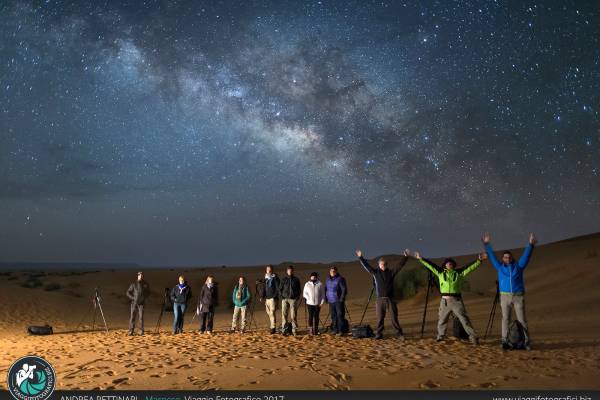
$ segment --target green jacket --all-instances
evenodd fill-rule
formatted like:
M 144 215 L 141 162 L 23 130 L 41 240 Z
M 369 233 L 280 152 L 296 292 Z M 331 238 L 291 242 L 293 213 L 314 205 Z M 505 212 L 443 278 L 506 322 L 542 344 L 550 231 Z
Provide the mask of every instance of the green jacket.
M 459 269 L 454 269 L 452 270 L 440 267 L 426 259 L 420 259 L 419 262 L 432 272 L 437 278 L 439 282 L 439 289 L 441 295 L 459 296 L 461 293 L 463 283 L 467 275 L 476 269 L 481 265 L 481 261 L 478 259 L 467 266 Z
M 239 285 L 236 285 L 234 289 L 232 294 L 232 298 L 234 306 L 239 307 L 246 306 L 250 302 L 251 296 L 250 291 L 247 284 L 244 286 L 240 299 L 237 298 L 237 293 L 239 289 Z

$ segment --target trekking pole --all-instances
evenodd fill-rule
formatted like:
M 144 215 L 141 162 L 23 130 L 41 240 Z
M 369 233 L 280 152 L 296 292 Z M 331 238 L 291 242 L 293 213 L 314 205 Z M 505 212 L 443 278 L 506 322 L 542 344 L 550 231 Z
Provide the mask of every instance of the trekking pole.
M 374 292 L 375 288 L 373 287 L 371 291 L 367 302 L 364 309 L 359 325 L 362 325 L 365 315 Z
M 427 309 L 430 291 L 431 291 L 432 281 L 432 275 L 431 271 L 428 271 L 428 283 L 426 296 L 424 308 L 423 313 L 421 328 L 420 337 L 423 338 L 425 325 Z

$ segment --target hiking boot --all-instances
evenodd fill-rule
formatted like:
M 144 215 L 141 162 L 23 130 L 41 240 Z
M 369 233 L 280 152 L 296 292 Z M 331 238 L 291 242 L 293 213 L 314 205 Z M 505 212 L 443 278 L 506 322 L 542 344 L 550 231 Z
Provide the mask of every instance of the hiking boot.
M 383 339 L 383 335 L 382 335 L 379 334 L 375 336 L 374 339 L 379 340 Z
M 525 350 L 530 351 L 532 350 L 530 343 L 526 343 L 524 347 Z
M 292 334 L 295 338 L 297 336 L 297 332 L 296 331 L 292 331 Z
M 127 336 L 132 336 L 135 334 L 131 331 L 130 330 L 127 334 Z
M 436 342 L 440 342 L 444 341 L 444 337 L 442 336 L 437 336 L 436 338 Z
M 398 333 L 397 335 L 397 339 L 401 342 L 404 342 L 406 340 L 404 335 L 402 333 Z
M 139 335 L 142 336 L 144 336 L 144 331 L 141 331 Z
M 510 348 L 510 346 L 507 341 L 502 341 L 501 347 L 502 345 L 502 350 L 509 350 Z
M 210 336 L 213 334 L 212 331 L 206 331 L 206 334 Z
M 479 343 L 478 338 L 473 336 L 474 337 L 470 337 L 469 340 L 470 341 L 472 345 L 477 346 Z
M 271 328 L 270 331 L 270 333 L 271 335 L 276 333 L 276 329 L 275 328 Z

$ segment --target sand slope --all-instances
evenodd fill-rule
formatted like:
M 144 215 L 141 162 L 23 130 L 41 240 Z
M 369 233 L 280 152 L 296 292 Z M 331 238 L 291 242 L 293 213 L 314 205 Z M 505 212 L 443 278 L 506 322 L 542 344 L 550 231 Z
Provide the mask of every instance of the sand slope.
M 44 283 L 60 283 L 62 289 L 46 292 L 43 287 L 30 289 L 19 286 L 26 278 L 23 272 L 0 276 L 0 375 L 4 375 L 14 359 L 27 354 L 38 354 L 49 360 L 58 372 L 58 388 L 111 388 L 278 389 L 329 388 L 333 389 L 450 388 L 600 388 L 597 378 L 600 374 L 600 293 L 595 286 L 600 277 L 600 233 L 538 247 L 526 272 L 527 304 L 534 349 L 530 352 L 502 352 L 498 345 L 500 314 L 498 309 L 493 335 L 476 347 L 452 339 L 439 344 L 433 341 L 439 298 L 436 292 L 429 305 L 425 339 L 418 338 L 425 294 L 422 289 L 415 297 L 399 302 L 400 320 L 408 339 L 402 344 L 389 332 L 385 341 L 361 340 L 328 336 L 287 338 L 265 334 L 266 318 L 261 304 L 256 305 L 255 320 L 259 330 L 242 335 L 224 333 L 230 324 L 229 291 L 239 274 L 247 276 L 251 282 L 262 275 L 262 267 L 211 269 L 221 285 L 221 302 L 216 319 L 217 334 L 211 337 L 196 334 L 197 321 L 191 322 L 192 312 L 187 314 L 184 335 L 169 335 L 172 313 L 165 313 L 160 334 L 153 334 L 164 287 L 174 285 L 181 270 L 147 270 L 146 277 L 152 287 L 153 295 L 146 314 L 146 337 L 125 337 L 129 309 L 124 294 L 136 271 L 107 271 L 76 274 L 55 272 L 39 278 Z M 471 290 L 464 294 L 466 306 L 476 330 L 483 336 L 494 293 L 495 270 L 487 262 L 470 278 Z M 370 278 L 355 262 L 337 264 L 351 287 L 348 304 L 352 323 L 358 321 L 370 289 Z M 88 297 L 96 285 L 100 287 L 110 332 L 91 331 L 92 316 Z M 46 337 L 31 337 L 24 333 L 27 324 L 52 324 L 57 334 Z M 195 269 L 185 272 L 196 294 L 209 270 Z M 327 265 L 298 265 L 298 274 L 303 281 L 313 269 L 325 274 Z M 374 326 L 374 309 L 370 306 L 365 320 Z M 305 329 L 305 315 L 301 307 L 299 318 L 300 328 Z M 457 257 L 459 263 L 467 262 L 472 256 Z M 328 315 L 325 307 L 322 318 Z M 412 261 L 410 268 L 418 268 Z

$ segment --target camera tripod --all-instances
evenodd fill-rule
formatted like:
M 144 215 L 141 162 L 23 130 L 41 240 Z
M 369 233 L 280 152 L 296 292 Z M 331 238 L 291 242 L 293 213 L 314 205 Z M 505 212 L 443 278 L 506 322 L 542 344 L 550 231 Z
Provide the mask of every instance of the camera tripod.
M 435 280 L 431 271 L 428 271 L 428 282 L 425 303 L 423 313 L 422 322 L 421 326 L 420 337 L 423 338 L 425 326 L 426 316 L 429 298 L 429 296 L 435 286 Z
M 159 333 L 160 331 L 160 327 L 163 315 L 167 306 L 168 300 L 169 300 L 170 290 L 169 288 L 165 288 L 164 291 L 163 297 L 163 301 L 161 306 L 161 310 L 159 315 L 155 329 L 155 333 Z
M 485 332 L 484 339 L 486 339 L 488 334 L 492 329 L 493 327 L 494 319 L 498 303 L 500 298 L 499 283 L 500 282 L 496 281 L 496 293 L 493 302 Z
M 83 315 L 75 330 L 78 331 L 83 321 L 89 314 L 91 311 L 93 316 L 92 321 L 92 331 L 95 330 L 95 326 L 97 313 L 99 309 L 106 333 L 110 332 L 109 331 L 103 311 L 101 303 L 101 297 L 99 293 L 99 289 L 100 288 L 96 287 L 90 299 L 92 304 L 91 306 L 91 310 Z
M 328 312 L 323 323 L 323 320 L 320 320 L 320 322 L 323 327 L 323 332 L 326 332 L 330 330 L 333 324 L 333 321 L 330 321 L 330 323 L 327 327 L 325 324 L 330 317 L 331 315 L 331 305 L 328 310 Z M 352 320 L 347 306 L 345 300 L 344 302 L 345 316 L 349 317 L 348 318 L 349 325 L 353 324 L 352 323 Z
M 254 294 L 252 298 L 252 303 L 250 307 L 250 316 L 248 326 L 248 330 L 252 330 L 252 326 L 254 323 L 254 326 L 258 331 L 259 327 L 254 318 L 254 314 L 256 302 L 256 300 L 258 297 L 258 288 L 261 283 L 262 285 L 262 280 L 257 280 L 255 283 L 255 289 Z

